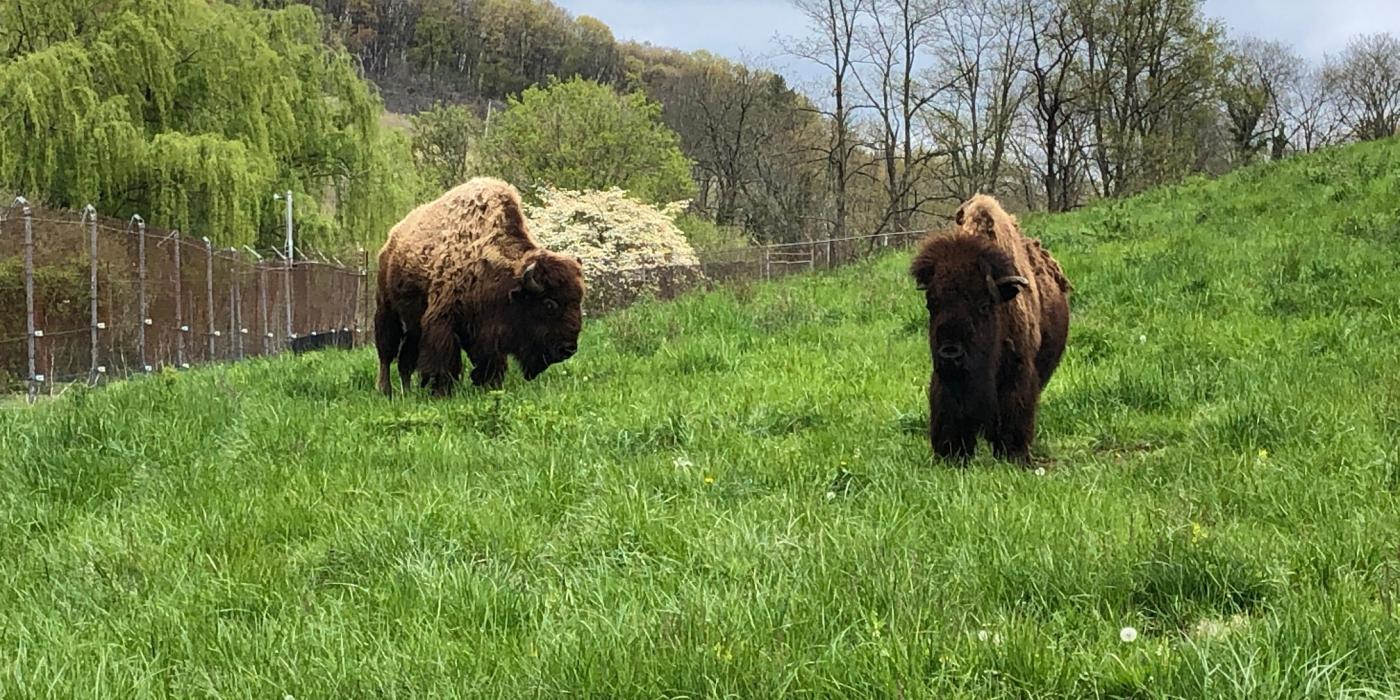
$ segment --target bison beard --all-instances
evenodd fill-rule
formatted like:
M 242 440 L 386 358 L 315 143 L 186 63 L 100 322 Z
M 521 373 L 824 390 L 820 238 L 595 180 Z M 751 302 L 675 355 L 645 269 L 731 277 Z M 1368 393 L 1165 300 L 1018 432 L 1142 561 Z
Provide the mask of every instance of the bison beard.
M 957 233 L 932 236 L 924 241 L 909 270 L 926 297 L 929 314 L 929 344 L 933 367 L 928 388 L 932 450 L 943 459 L 960 460 L 973 456 L 979 434 L 989 441 L 996 456 L 1022 463 L 1029 461 L 1040 394 L 1059 361 L 1067 337 L 1068 311 L 1066 296 L 1069 287 L 1058 266 L 1037 243 L 1021 238 L 1012 219 L 991 202 L 1000 216 L 1002 241 L 969 225 Z M 1023 265 L 1002 247 L 1008 243 L 1021 248 Z
M 499 180 L 479 178 L 460 186 L 411 213 L 393 229 L 380 254 L 378 304 L 374 327 L 380 362 L 378 389 L 391 396 L 390 365 L 397 358 L 402 387 L 407 391 L 415 370 L 421 374 L 423 385 L 438 395 L 447 394 L 462 377 L 464 350 L 473 365 L 470 377 L 477 386 L 498 387 L 503 383 L 509 356 L 516 356 L 526 380 L 534 380 L 550 366 L 573 356 L 582 324 L 583 279 L 580 261 L 542 248 L 528 232 L 516 189 Z

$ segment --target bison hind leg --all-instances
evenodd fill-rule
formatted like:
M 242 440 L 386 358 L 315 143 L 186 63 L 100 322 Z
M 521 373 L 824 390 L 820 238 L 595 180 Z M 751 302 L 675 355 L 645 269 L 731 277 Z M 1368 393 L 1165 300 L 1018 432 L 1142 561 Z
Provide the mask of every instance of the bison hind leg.
M 402 389 L 405 393 L 409 392 L 412 386 L 412 377 L 418 366 L 420 338 L 422 333 L 414 331 L 408 331 L 405 335 L 398 356 L 398 367 Z
M 388 305 L 381 301 L 376 311 L 374 326 L 375 341 L 379 360 L 379 370 L 376 388 L 386 396 L 392 396 L 393 392 L 390 376 L 390 366 L 399 354 L 403 337 L 403 329 L 401 320 L 396 312 Z
M 419 367 L 423 385 L 429 388 L 434 396 L 445 396 L 451 393 L 454 386 L 461 378 L 463 369 L 461 356 L 462 350 L 450 318 L 442 314 L 430 313 L 422 320 L 420 348 L 421 357 Z

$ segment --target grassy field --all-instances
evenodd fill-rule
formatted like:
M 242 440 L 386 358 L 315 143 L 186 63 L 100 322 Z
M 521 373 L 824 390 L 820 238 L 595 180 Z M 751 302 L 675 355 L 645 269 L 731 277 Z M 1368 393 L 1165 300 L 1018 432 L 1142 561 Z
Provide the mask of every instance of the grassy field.
M 0 414 L 0 695 L 7 697 L 782 697 L 1395 697 L 1400 691 L 1400 340 L 1400 145 L 1392 141 L 1259 168 L 1027 225 L 1056 252 L 1077 287 L 1068 357 L 1045 396 L 1037 450 L 1046 462 L 1043 475 L 980 458 L 964 470 L 933 463 L 926 440 L 924 311 L 900 253 L 840 272 L 642 306 L 590 324 L 579 357 L 529 385 L 513 372 L 504 392 L 387 402 L 374 393 L 371 352 L 332 353 L 156 376 Z

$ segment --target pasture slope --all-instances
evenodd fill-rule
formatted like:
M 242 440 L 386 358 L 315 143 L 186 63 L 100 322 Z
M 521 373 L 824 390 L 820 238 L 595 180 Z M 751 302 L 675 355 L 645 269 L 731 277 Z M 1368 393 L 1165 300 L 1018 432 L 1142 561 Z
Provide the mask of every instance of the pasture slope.
M 1044 399 L 1039 444 L 1044 476 L 980 458 L 964 471 L 932 463 L 926 440 L 924 309 L 906 276 L 907 252 L 838 272 L 641 306 L 589 325 L 579 357 L 526 385 L 514 369 L 503 393 L 388 402 L 375 393 L 372 352 L 330 353 L 158 376 L 69 395 L 31 410 L 0 410 L 0 694 L 9 697 L 906 697 L 1336 698 L 1400 696 L 1400 283 L 1400 144 L 1392 140 L 1266 166 L 1064 216 L 1030 220 L 1077 284 L 1069 355 Z

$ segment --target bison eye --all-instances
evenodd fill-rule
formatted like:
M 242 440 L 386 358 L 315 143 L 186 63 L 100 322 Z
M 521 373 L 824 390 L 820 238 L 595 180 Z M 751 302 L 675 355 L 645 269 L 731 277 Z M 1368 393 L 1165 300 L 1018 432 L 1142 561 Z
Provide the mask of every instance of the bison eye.
M 992 310 L 992 304 L 987 302 L 983 302 L 979 308 L 979 313 L 984 316 L 990 314 Z
M 545 299 L 543 303 L 544 306 L 547 311 L 552 312 L 557 311 L 558 307 L 558 303 L 552 299 Z

